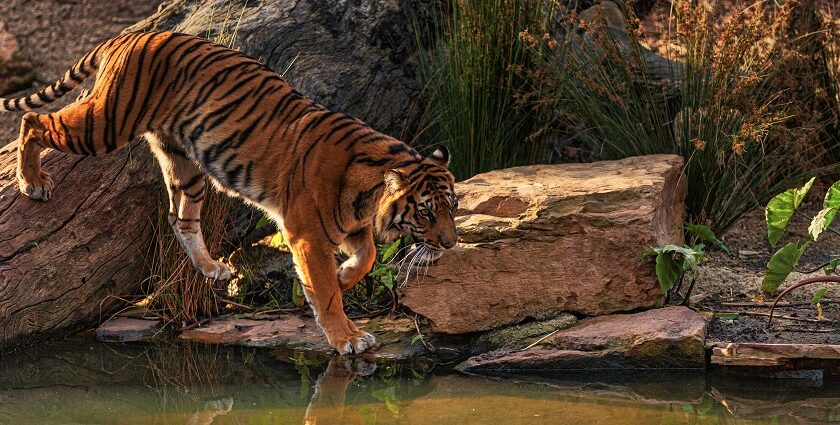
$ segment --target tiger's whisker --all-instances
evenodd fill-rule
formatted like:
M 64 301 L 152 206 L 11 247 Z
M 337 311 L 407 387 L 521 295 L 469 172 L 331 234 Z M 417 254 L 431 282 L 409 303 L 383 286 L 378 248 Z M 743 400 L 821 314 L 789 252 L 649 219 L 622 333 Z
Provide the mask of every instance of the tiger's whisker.
M 412 247 L 410 246 L 412 245 L 408 245 L 398 250 L 393 256 L 386 264 L 388 265 L 392 265 L 399 257 L 400 253 Z M 404 256 L 401 260 L 402 260 L 406 259 L 405 258 Z

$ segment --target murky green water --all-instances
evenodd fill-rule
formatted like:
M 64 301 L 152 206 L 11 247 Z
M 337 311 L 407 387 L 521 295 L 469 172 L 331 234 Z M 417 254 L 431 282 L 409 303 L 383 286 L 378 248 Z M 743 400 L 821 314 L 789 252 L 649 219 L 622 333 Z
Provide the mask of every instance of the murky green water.
M 462 376 L 428 364 L 377 366 L 363 361 L 319 363 L 268 350 L 184 345 L 106 345 L 83 340 L 72 340 L 0 357 L 0 424 L 481 424 L 678 424 L 682 423 L 723 424 L 840 422 L 840 385 L 803 380 L 755 381 L 728 376 L 707 376 L 689 373 L 612 375 L 597 376 L 591 373 L 551 378 L 541 377 L 507 380 Z

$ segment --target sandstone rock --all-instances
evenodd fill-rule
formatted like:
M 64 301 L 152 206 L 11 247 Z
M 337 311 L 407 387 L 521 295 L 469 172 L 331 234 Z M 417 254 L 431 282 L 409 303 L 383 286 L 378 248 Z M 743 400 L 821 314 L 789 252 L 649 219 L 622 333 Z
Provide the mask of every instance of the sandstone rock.
M 259 320 L 229 317 L 215 319 L 203 326 L 182 332 L 180 338 L 184 340 L 212 344 L 235 345 L 258 347 L 280 348 L 330 356 L 336 352 L 329 344 L 313 318 L 287 314 L 270 320 Z M 377 359 L 404 360 L 410 359 L 425 352 L 423 344 L 411 342 L 416 333 L 412 321 L 408 319 L 397 319 L 379 318 L 367 320 L 359 320 L 355 322 L 359 327 L 375 335 L 380 346 L 377 350 L 366 354 L 367 358 Z
M 587 164 L 540 165 L 494 171 L 476 176 L 456 185 L 460 200 L 457 220 L 459 245 L 445 253 L 435 266 L 429 268 L 425 279 L 410 279 L 403 291 L 402 304 L 430 320 L 438 332 L 463 333 L 487 330 L 565 311 L 594 315 L 652 307 L 662 299 L 652 263 L 640 261 L 641 253 L 650 247 L 683 242 L 685 180 L 679 179 L 684 161 L 674 155 L 655 155 Z
M 110 342 L 130 342 L 143 340 L 153 337 L 161 331 L 161 321 L 156 319 L 139 319 L 123 317 L 115 317 L 105 322 L 96 329 L 96 338 L 101 341 Z
M 28 87 L 33 81 L 35 76 L 32 65 L 20 52 L 20 48 L 16 39 L 13 34 L 9 33 L 4 22 L 0 21 L 0 96 Z
M 840 345 L 816 344 L 777 344 L 755 343 L 733 343 L 717 342 L 712 347 L 712 354 L 710 360 L 712 364 L 727 366 L 751 366 L 795 369 L 802 365 L 813 367 L 823 365 L 830 365 L 840 371 Z
M 705 367 L 705 351 L 704 342 L 707 324 L 703 316 L 685 307 L 668 307 L 634 314 L 607 316 L 588 319 L 573 327 L 556 333 L 534 348 L 523 351 L 503 349 L 483 354 L 469 359 L 457 367 L 466 372 L 495 371 L 518 371 L 592 369 L 701 369 Z

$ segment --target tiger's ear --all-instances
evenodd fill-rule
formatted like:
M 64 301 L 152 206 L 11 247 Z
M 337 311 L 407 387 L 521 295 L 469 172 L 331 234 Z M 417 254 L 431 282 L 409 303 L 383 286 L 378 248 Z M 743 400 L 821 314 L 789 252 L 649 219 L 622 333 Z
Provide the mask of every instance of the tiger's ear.
M 386 187 L 389 192 L 394 193 L 398 192 L 406 187 L 406 182 L 405 177 L 402 172 L 396 169 L 392 169 L 384 172 L 384 178 Z
M 448 149 L 444 145 L 440 145 L 430 156 L 429 158 L 434 160 L 444 166 L 448 166 L 450 162 L 450 154 Z

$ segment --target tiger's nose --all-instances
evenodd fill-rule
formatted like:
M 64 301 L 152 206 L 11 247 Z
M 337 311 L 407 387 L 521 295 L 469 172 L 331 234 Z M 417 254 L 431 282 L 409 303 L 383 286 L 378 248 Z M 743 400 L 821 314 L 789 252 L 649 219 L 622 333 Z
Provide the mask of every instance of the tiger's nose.
M 452 240 L 450 241 L 441 241 L 441 244 L 444 248 L 449 249 L 455 246 L 457 242 L 455 241 L 457 240 Z

